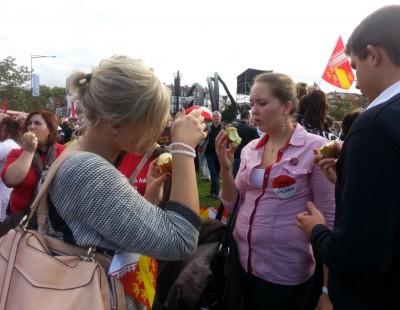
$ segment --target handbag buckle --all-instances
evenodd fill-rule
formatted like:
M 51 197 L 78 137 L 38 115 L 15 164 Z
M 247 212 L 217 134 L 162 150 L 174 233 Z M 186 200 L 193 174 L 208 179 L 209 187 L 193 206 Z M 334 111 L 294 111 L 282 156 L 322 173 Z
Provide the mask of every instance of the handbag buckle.
M 225 246 L 222 244 L 221 243 L 217 252 L 217 254 L 221 254 L 221 253 L 223 254 L 225 258 L 229 256 L 230 250 L 229 246 Z
M 29 222 L 28 219 L 28 215 L 25 215 L 21 220 L 19 224 L 19 225 L 22 229 L 24 233 L 27 233 L 28 229 Z
M 87 255 L 85 259 L 83 260 L 87 262 L 93 262 L 91 263 L 95 262 L 95 258 L 94 260 L 96 249 L 95 247 L 90 247 L 87 252 Z

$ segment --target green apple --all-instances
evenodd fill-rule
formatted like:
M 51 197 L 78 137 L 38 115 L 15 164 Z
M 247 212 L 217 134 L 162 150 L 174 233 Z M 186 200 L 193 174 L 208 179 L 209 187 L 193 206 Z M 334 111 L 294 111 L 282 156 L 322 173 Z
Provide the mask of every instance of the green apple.
M 242 140 L 239 136 L 237 132 L 237 129 L 233 127 L 230 127 L 225 130 L 225 134 L 227 141 L 230 146 L 230 147 L 235 148 L 239 146 Z

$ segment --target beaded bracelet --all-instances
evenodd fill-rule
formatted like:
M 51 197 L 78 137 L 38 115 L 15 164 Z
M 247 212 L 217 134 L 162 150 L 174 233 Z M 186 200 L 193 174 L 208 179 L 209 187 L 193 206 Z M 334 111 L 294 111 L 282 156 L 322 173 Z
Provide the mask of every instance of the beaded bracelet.
M 170 144 L 171 149 L 174 146 L 179 145 L 184 147 L 188 149 L 192 152 L 195 153 L 195 149 L 193 148 L 189 145 L 182 142 L 174 142 Z
M 196 156 L 195 152 L 191 152 L 183 150 L 172 150 L 169 152 L 171 155 L 176 154 L 181 154 L 189 156 L 195 158 Z

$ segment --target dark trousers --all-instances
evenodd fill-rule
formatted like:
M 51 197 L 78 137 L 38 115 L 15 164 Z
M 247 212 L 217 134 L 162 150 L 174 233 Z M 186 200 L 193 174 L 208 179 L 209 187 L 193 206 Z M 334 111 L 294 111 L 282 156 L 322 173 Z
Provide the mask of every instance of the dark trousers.
M 210 190 L 210 194 L 219 195 L 220 186 L 219 185 L 219 180 L 220 166 L 218 158 L 216 154 L 212 153 L 206 153 L 205 155 L 207 162 L 208 167 L 210 172 L 211 182 Z
M 301 284 L 292 286 L 275 284 L 264 280 L 248 273 L 245 274 L 243 279 L 244 297 L 244 309 L 257 309 L 280 310 L 303 310 L 309 297 L 313 282 L 313 277 Z

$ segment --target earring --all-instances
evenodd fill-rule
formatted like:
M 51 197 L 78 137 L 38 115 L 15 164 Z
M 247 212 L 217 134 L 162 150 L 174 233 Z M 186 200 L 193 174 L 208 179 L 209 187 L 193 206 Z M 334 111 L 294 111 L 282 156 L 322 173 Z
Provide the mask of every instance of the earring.
M 114 137 L 116 138 L 118 134 L 118 133 L 115 129 L 113 132 Z
M 286 124 L 284 123 L 282 123 L 282 132 L 285 132 L 286 128 Z

